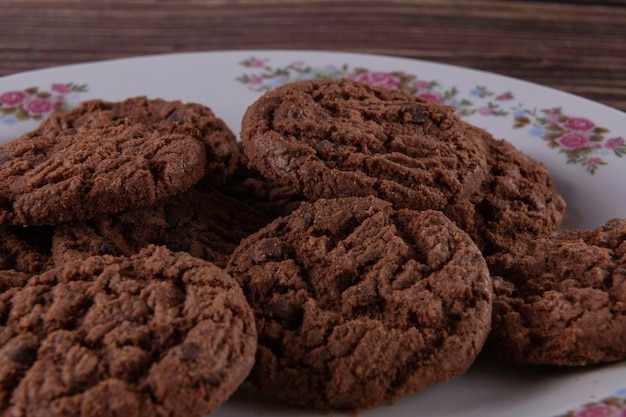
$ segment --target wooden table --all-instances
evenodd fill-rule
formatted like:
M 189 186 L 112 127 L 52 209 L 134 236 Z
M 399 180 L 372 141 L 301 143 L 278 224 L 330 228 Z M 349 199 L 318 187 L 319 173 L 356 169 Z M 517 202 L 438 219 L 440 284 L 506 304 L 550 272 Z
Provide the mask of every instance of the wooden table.
M 122 57 L 173 52 L 268 48 L 333 50 L 374 53 L 417 58 L 475 68 L 512 76 L 564 90 L 626 111 L 626 1 L 611 0 L 599 1 L 408 0 L 378 1 L 365 0 L 315 1 L 293 0 L 239 0 L 230 2 L 214 0 L 149 0 L 139 1 L 1 0 L 0 5 L 0 76 L 43 67 Z

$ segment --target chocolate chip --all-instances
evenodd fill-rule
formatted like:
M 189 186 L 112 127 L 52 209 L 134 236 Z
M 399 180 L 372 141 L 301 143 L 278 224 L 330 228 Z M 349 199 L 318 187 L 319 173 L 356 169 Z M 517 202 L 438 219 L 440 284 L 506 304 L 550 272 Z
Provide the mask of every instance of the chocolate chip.
M 315 150 L 317 155 L 323 159 L 326 160 L 332 159 L 338 155 L 337 149 L 330 141 L 326 140 L 322 140 L 315 145 Z
M 215 374 L 213 374 L 204 378 L 205 381 L 209 384 L 216 387 L 221 383 L 223 379 L 224 378 L 219 375 Z
M 99 245 L 98 250 L 98 254 L 101 255 L 106 255 L 104 254 L 113 255 L 119 255 L 117 248 L 111 241 L 107 240 L 105 240 Z
M 426 107 L 421 105 L 417 103 L 406 103 L 403 107 L 403 121 L 409 123 L 419 124 L 424 122 L 428 117 L 426 113 L 425 114 Z
M 193 342 L 186 342 L 181 345 L 174 348 L 173 352 L 177 356 L 184 361 L 191 361 L 195 360 L 198 356 L 199 352 L 199 347 L 197 343 Z
M 260 263 L 270 261 L 281 261 L 287 259 L 290 253 L 293 253 L 293 247 L 284 244 L 278 240 L 274 239 L 266 239 L 256 249 L 253 259 L 255 263 Z
M 179 113 L 179 112 L 175 110 L 175 111 L 170 114 L 166 119 L 164 123 L 168 126 L 176 122 L 183 122 L 183 118 Z
M 9 349 L 5 352 L 5 356 L 14 362 L 18 363 L 22 365 L 28 365 L 32 364 L 35 360 L 37 355 L 37 350 L 32 347 L 19 345 Z

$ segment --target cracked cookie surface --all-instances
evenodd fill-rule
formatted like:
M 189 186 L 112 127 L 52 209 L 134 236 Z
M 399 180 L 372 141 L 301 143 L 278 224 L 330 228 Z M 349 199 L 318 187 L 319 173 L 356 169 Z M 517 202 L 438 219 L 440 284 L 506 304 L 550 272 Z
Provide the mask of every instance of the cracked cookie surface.
M 482 129 L 466 124 L 467 129 L 474 132 L 474 136 L 479 137 L 483 145 L 488 167 L 487 176 L 479 188 L 467 199 L 449 205 L 442 211 L 460 227 L 467 232 L 486 256 L 502 252 L 524 252 L 526 244 L 539 237 L 546 236 L 556 231 L 563 218 L 566 205 L 564 200 L 555 190 L 550 174 L 544 165 L 518 150 L 510 143 L 505 140 L 498 140 Z
M 187 125 L 186 132 L 204 144 L 207 157 L 206 171 L 204 179 L 210 183 L 219 183 L 234 170 L 239 152 L 235 136 L 223 121 L 214 114 L 210 108 L 197 103 L 184 103 L 179 100 L 150 99 L 145 96 L 137 96 L 121 101 L 111 102 L 97 99 L 84 102 L 80 107 L 69 112 L 53 115 L 43 122 L 36 132 L 40 136 L 51 138 L 55 137 L 62 133 L 71 132 L 86 128 L 98 128 L 123 123 L 138 123 L 149 126 L 164 133 L 168 132 L 174 125 Z
M 626 359 L 626 219 L 613 219 L 591 231 L 565 231 L 555 235 L 535 240 L 525 253 L 516 255 L 502 254 L 488 258 L 490 269 L 494 275 L 498 275 L 494 301 L 493 329 L 489 344 L 489 351 L 514 362 L 539 364 L 568 365 L 582 365 Z
M 0 297 L 0 414 L 5 417 L 26 415 L 137 416 L 199 416 L 215 410 L 242 383 L 252 366 L 256 347 L 256 331 L 251 311 L 239 286 L 227 273 L 211 264 L 181 252 L 175 253 L 161 247 L 151 246 L 129 258 L 105 256 L 69 263 L 33 277 L 25 284 L 17 276 L 15 285 L 5 290 Z
M 374 195 L 399 207 L 415 209 L 441 209 L 450 203 L 467 197 L 478 188 L 486 173 L 485 159 L 479 144 L 454 114 L 453 109 L 414 97 L 402 91 L 374 87 L 348 80 L 315 80 L 287 84 L 266 93 L 248 108 L 243 118 L 241 136 L 244 150 L 252 165 L 265 176 L 290 187 L 295 192 L 311 199 Z
M 231 257 L 227 269 L 241 285 L 255 315 L 259 337 L 256 365 L 249 379 L 258 390 L 292 404 L 315 409 L 354 411 L 391 401 L 464 372 L 480 350 L 490 328 L 492 293 L 491 282 L 484 259 L 470 238 L 440 212 L 432 211 L 395 210 L 390 203 L 371 197 L 355 197 L 303 203 L 289 215 L 279 219 L 244 240 Z
M 121 123 L 105 127 L 79 129 L 73 133 L 67 131 L 53 139 L 35 134 L 27 134 L 0 147 L 0 223 L 27 225 L 44 225 L 90 218 L 98 214 L 118 212 L 133 207 L 146 206 L 188 189 L 205 175 L 206 157 L 202 144 L 182 128 L 175 126 L 167 134 L 142 124 Z

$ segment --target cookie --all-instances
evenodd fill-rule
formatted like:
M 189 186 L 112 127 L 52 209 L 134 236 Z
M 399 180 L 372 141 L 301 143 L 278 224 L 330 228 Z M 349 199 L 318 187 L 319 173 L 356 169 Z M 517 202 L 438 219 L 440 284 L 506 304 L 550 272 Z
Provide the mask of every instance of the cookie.
M 28 227 L 0 225 L 0 271 L 9 270 L 31 274 L 37 274 L 52 266 L 52 261 L 51 257 L 53 228 L 47 226 L 37 227 Z
M 490 270 L 501 277 L 497 282 L 494 304 L 493 328 L 489 343 L 492 354 L 518 363 L 562 365 L 582 365 L 626 359 L 626 219 L 613 219 L 592 231 L 564 231 L 555 236 L 536 239 L 524 255 L 501 254 L 490 258 Z
M 480 137 L 483 144 L 488 166 L 487 178 L 470 198 L 449 205 L 442 211 L 471 236 L 486 256 L 501 252 L 523 252 L 526 244 L 539 237 L 548 235 L 556 231 L 563 218 L 566 205 L 562 197 L 555 191 L 551 176 L 545 166 L 517 149 L 508 141 L 495 139 L 492 135 L 480 128 L 465 123 L 467 130 L 474 132 L 473 136 Z
M 131 255 L 150 244 L 163 245 L 174 251 L 185 251 L 196 257 L 213 262 L 220 267 L 226 266 L 227 259 L 243 238 L 264 226 L 272 220 L 248 205 L 214 190 L 200 190 L 194 187 L 188 191 L 151 206 L 109 215 L 101 215 L 89 220 L 56 226 L 52 242 L 52 252 L 54 263 L 58 265 L 72 260 L 84 258 L 95 255 Z
M 304 203 L 289 215 L 278 219 L 243 241 L 230 258 L 227 270 L 241 285 L 255 315 L 259 339 L 256 364 L 249 378 L 252 386 L 263 393 L 298 406 L 326 410 L 356 411 L 396 399 L 464 372 L 479 352 L 490 328 L 492 293 L 492 286 L 485 262 L 475 244 L 457 227 L 440 212 L 394 209 L 390 203 L 370 196 L 335 199 L 320 199 L 313 203 Z
M 91 218 L 98 214 L 118 212 L 129 208 L 146 206 L 188 189 L 203 177 L 206 164 L 206 157 L 202 143 L 176 126 L 167 134 L 142 124 L 120 123 L 112 126 L 89 129 L 79 129 L 76 133 L 66 132 L 52 139 L 34 134 L 27 134 L 10 143 L 0 147 L 0 223 L 28 225 L 43 225 Z
M 198 416 L 215 411 L 243 381 L 253 364 L 256 341 L 254 319 L 239 286 L 227 273 L 211 264 L 184 253 L 174 253 L 162 247 L 152 246 L 129 258 L 105 256 L 69 263 L 34 277 L 9 297 L 2 297 L 0 328 L 0 406 L 3 416 L 33 415 L 128 416 Z
M 374 195 L 399 207 L 415 209 L 441 209 L 452 202 L 465 199 L 478 188 L 486 174 L 486 162 L 479 142 L 468 133 L 451 108 L 412 96 L 406 92 L 365 85 L 349 80 L 314 80 L 291 83 L 267 92 L 247 109 L 242 122 L 241 136 L 244 150 L 252 165 L 264 175 L 311 199 Z
M 167 101 L 160 99 L 149 99 L 143 95 L 116 102 L 93 100 L 84 102 L 80 107 L 69 112 L 54 115 L 44 122 L 38 130 L 38 134 L 44 137 L 54 137 L 60 133 L 71 132 L 84 128 L 93 128 L 104 127 L 119 123 L 138 123 L 146 125 L 163 132 L 168 132 L 172 125 L 185 125 L 190 128 L 188 133 L 193 136 L 204 144 L 207 157 L 205 180 L 211 183 L 221 183 L 235 168 L 239 151 L 235 136 L 225 123 L 214 114 L 210 108 L 197 103 L 184 103 L 178 100 Z

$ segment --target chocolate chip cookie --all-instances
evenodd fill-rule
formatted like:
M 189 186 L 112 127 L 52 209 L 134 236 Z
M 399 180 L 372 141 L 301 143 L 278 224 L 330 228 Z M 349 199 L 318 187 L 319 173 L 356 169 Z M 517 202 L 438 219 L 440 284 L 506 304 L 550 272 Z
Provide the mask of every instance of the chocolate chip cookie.
M 581 365 L 626 359 L 626 219 L 613 219 L 597 229 L 589 231 L 565 231 L 555 236 L 535 239 L 525 254 L 501 254 L 490 258 L 490 270 L 502 278 L 497 280 L 492 333 L 490 337 L 490 351 L 511 361 L 534 364 Z
M 252 164 L 265 176 L 290 187 L 293 191 L 310 199 L 373 195 L 391 202 L 398 207 L 417 209 L 441 209 L 451 203 L 468 197 L 478 188 L 485 176 L 487 168 L 481 145 L 467 130 L 455 115 L 453 109 L 412 96 L 404 92 L 365 85 L 349 80 L 314 80 L 287 84 L 268 92 L 250 106 L 243 117 L 241 135 L 244 151 Z
M 129 258 L 105 256 L 69 263 L 34 277 L 24 286 L 0 297 L 0 408 L 3 416 L 43 415 L 118 416 L 199 416 L 215 411 L 243 381 L 253 364 L 256 341 L 254 318 L 240 288 L 228 274 L 211 264 L 181 252 L 175 253 L 161 247 L 151 246 Z
M 129 208 L 146 206 L 188 189 L 205 175 L 206 155 L 202 143 L 188 133 L 188 128 L 184 126 L 174 126 L 166 133 L 143 124 L 120 123 L 106 127 L 84 128 L 72 133 L 67 131 L 53 138 L 28 134 L 0 147 L 0 223 L 27 225 L 44 225 L 91 218 L 98 214 L 118 212 Z
M 492 286 L 484 259 L 471 239 L 440 212 L 394 209 L 390 203 L 370 196 L 319 200 L 313 203 L 304 203 L 289 215 L 278 219 L 243 241 L 230 258 L 227 269 L 241 285 L 255 315 L 259 337 L 256 363 L 249 380 L 259 391 L 295 405 L 317 409 L 355 411 L 393 400 L 464 372 L 479 352 L 490 328 L 492 293 Z
M 481 138 L 488 166 L 487 177 L 478 190 L 467 199 L 449 205 L 442 211 L 471 236 L 486 256 L 501 252 L 524 252 L 526 243 L 539 237 L 548 235 L 556 231 L 563 218 L 566 205 L 564 200 L 555 190 L 550 174 L 544 165 L 523 153 L 505 140 L 497 140 L 490 134 L 484 130 L 465 123 L 467 131 L 473 131 L 473 136 Z
M 184 103 L 178 100 L 167 101 L 160 99 L 149 99 L 143 95 L 116 102 L 93 100 L 84 102 L 80 107 L 69 112 L 51 116 L 48 120 L 44 121 L 36 133 L 47 138 L 54 137 L 61 133 L 71 132 L 86 128 L 108 127 L 112 124 L 125 123 L 139 123 L 167 133 L 173 125 L 185 125 L 190 128 L 188 133 L 204 143 L 207 159 L 205 180 L 211 183 L 218 183 L 224 180 L 235 168 L 239 150 L 237 144 L 235 136 L 223 121 L 217 117 L 209 108 L 197 103 Z

